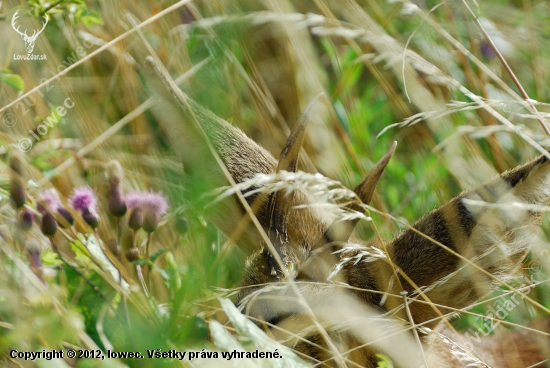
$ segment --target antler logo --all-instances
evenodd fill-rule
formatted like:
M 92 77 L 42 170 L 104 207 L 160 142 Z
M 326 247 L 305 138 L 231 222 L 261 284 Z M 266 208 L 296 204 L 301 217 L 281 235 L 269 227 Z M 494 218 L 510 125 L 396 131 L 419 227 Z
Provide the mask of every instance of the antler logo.
M 12 18 L 11 24 L 13 28 L 17 33 L 21 35 L 25 43 L 25 47 L 28 54 L 32 53 L 35 45 L 35 42 L 40 33 L 44 30 L 48 22 L 49 18 L 47 14 L 44 15 L 45 22 L 44 22 L 42 27 L 39 31 L 35 30 L 31 36 L 27 35 L 27 29 L 23 32 L 19 31 L 19 26 L 16 26 L 16 19 L 20 17 L 18 15 L 19 9 Z

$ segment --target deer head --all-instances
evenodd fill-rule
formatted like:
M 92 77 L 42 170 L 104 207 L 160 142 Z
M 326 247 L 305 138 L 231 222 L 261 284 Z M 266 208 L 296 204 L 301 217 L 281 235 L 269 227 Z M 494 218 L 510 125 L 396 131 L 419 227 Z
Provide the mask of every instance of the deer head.
M 149 56 L 147 63 L 150 70 L 149 85 L 157 100 L 154 106 L 184 164 L 206 190 L 231 184 L 230 194 L 210 205 L 211 220 L 229 237 L 236 239 L 236 228 L 240 235 L 236 241 L 249 258 L 237 302 L 245 313 L 276 328 L 270 332 L 313 360 L 326 365 L 376 367 L 376 352 L 384 352 L 399 367 L 417 367 L 426 363 L 416 353 L 426 347 L 404 326 L 409 325 L 435 328 L 440 321 L 440 314 L 466 307 L 486 294 L 497 285 L 506 285 L 505 278 L 517 270 L 527 253 L 542 220 L 542 215 L 537 206 L 547 204 L 550 199 L 550 162 L 545 155 L 513 169 L 474 189 L 463 193 L 421 219 L 392 240 L 364 242 L 352 234 L 358 220 L 334 221 L 312 206 L 311 195 L 301 186 L 290 192 L 277 191 L 278 186 L 253 178 L 287 179 L 294 182 L 308 179 L 307 175 L 297 173 L 299 155 L 307 124 L 315 110 L 318 98 L 307 107 L 291 133 L 278 160 L 234 127 L 200 106 L 179 89 L 161 64 Z M 395 142 L 360 183 L 349 198 L 346 210 L 360 215 L 373 196 L 376 185 L 397 147 Z M 319 330 L 318 319 L 327 331 Z M 456 366 L 447 361 L 444 366 Z M 392 337 L 379 338 L 390 333 Z
M 42 26 L 41 30 L 34 30 L 31 36 L 27 35 L 27 29 L 23 33 L 18 29 L 21 27 L 16 25 L 16 21 L 19 17 L 18 13 L 19 11 L 18 9 L 12 18 L 11 24 L 13 28 L 17 33 L 21 35 L 25 43 L 25 46 L 27 53 L 32 53 L 35 45 L 35 42 L 40 33 L 44 30 L 48 22 L 49 18 L 47 14 L 44 14 L 45 21 Z

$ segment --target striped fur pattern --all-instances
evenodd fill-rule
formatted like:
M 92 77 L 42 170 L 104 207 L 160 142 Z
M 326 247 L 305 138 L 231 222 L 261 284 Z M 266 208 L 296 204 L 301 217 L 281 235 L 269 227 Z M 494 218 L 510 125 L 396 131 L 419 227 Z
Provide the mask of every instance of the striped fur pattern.
M 284 197 L 272 193 L 261 193 L 245 198 L 286 267 L 296 270 L 292 274 L 302 294 L 342 355 L 340 362 L 315 328 L 310 316 L 286 282 L 285 273 L 278 267 L 259 232 L 247 218 L 250 214 L 234 196 L 210 206 L 211 220 L 229 237 L 235 237 L 235 229 L 244 228 L 236 241 L 249 257 L 243 281 L 244 288 L 237 301 L 243 312 L 266 322 L 274 336 L 321 366 L 337 366 L 343 363 L 349 366 L 376 367 L 376 353 L 381 352 L 392 358 L 396 366 L 408 367 L 424 365 L 415 336 L 411 331 L 402 298 L 394 297 L 404 290 L 408 292 L 409 307 L 414 323 L 433 329 L 438 329 L 438 313 L 427 303 L 413 302 L 427 298 L 433 303 L 458 308 L 467 306 L 485 295 L 498 284 L 484 272 L 505 280 L 519 268 L 536 236 L 543 217 L 542 213 L 518 204 L 547 205 L 550 198 L 550 161 L 541 156 L 455 198 L 418 221 L 409 229 L 382 245 L 379 241 L 365 242 L 352 236 L 342 239 L 330 232 L 332 222 L 320 211 L 294 208 L 309 203 L 308 193 L 296 191 Z M 158 115 L 183 161 L 187 172 L 209 190 L 228 183 L 215 159 L 217 154 L 236 184 L 250 179 L 257 173 L 268 174 L 280 169 L 282 164 L 240 131 L 195 103 L 177 87 L 160 64 L 150 57 L 147 61 L 150 70 L 149 83 L 155 97 Z M 430 366 L 463 366 L 450 353 L 449 340 L 441 340 L 428 349 L 430 338 L 420 333 Z M 300 152 L 293 144 L 301 139 L 293 131 L 284 152 Z M 285 168 L 296 166 L 297 158 L 283 156 Z M 374 187 L 356 189 L 360 199 L 369 202 L 360 193 L 372 193 Z M 480 359 L 472 357 L 472 364 L 482 364 Z M 377 179 L 364 181 L 375 184 Z

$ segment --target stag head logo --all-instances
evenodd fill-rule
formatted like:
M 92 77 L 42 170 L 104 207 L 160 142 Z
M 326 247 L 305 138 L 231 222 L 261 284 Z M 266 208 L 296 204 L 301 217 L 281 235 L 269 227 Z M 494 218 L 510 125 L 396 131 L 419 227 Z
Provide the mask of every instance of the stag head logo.
M 18 16 L 19 9 L 12 18 L 11 24 L 14 30 L 19 34 L 20 34 L 24 41 L 26 50 L 29 55 L 33 51 L 35 44 L 36 39 L 45 28 L 48 22 L 49 18 L 47 14 L 44 15 L 45 22 L 40 30 L 34 30 L 31 36 L 27 35 L 27 29 L 23 33 L 18 29 L 21 27 L 16 25 L 16 20 L 20 17 Z

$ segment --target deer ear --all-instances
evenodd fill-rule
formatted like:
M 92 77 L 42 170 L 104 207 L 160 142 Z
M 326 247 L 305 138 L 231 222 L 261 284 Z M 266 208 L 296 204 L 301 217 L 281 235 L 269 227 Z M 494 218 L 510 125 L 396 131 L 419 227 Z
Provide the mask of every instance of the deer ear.
M 280 155 L 277 171 L 281 171 L 283 170 L 291 172 L 296 172 L 299 155 L 305 136 L 306 129 L 312 117 L 314 111 L 320 99 L 325 93 L 320 93 L 310 102 L 300 117 L 289 136 L 285 145 Z
M 362 204 L 369 204 L 372 199 L 375 189 L 386 167 L 393 155 L 398 142 L 394 141 L 388 150 L 381 159 L 377 162 L 354 190 Z M 347 241 L 351 235 L 359 220 L 358 218 L 345 221 L 334 222 L 327 230 L 314 248 L 318 248 L 328 243 Z M 355 201 L 348 206 L 348 209 L 359 212 L 364 212 L 364 208 Z
M 277 171 L 281 171 L 296 172 L 300 152 L 305 136 L 307 126 L 311 119 L 313 112 L 321 97 L 325 93 L 319 93 L 308 105 L 300 117 L 289 136 L 285 145 L 280 155 L 278 164 Z M 269 200 L 270 222 L 269 228 L 275 230 L 275 232 L 282 234 L 286 234 L 284 213 L 287 209 L 283 208 L 283 204 L 281 200 L 285 195 L 279 191 L 271 193 Z
M 344 221 L 336 221 L 332 223 L 319 239 L 312 247 L 311 251 L 315 252 L 315 256 L 310 258 L 300 266 L 300 271 L 302 277 L 312 280 L 323 281 L 327 279 L 333 270 L 333 265 L 339 261 L 339 255 L 334 254 L 338 249 L 338 245 L 347 241 L 352 233 L 359 219 L 352 219 Z M 394 141 L 386 153 L 373 167 L 365 177 L 354 190 L 356 194 L 361 202 L 354 202 L 347 206 L 351 210 L 359 212 L 364 212 L 364 208 L 359 203 L 368 204 L 371 200 L 378 182 L 385 168 L 389 162 L 395 151 L 397 143 Z M 335 282 L 341 275 L 337 275 L 333 279 Z
M 395 140 L 388 150 L 384 155 L 372 168 L 369 172 L 354 190 L 363 204 L 369 204 L 373 196 L 376 187 L 386 167 L 393 155 L 395 151 L 397 144 Z

